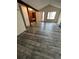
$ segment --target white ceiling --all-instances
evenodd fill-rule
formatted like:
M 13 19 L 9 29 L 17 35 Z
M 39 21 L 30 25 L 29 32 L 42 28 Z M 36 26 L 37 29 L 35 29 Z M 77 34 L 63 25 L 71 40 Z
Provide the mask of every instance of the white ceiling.
M 26 3 L 39 10 L 48 5 L 51 5 L 56 7 L 61 8 L 61 0 L 21 0 L 24 1 Z

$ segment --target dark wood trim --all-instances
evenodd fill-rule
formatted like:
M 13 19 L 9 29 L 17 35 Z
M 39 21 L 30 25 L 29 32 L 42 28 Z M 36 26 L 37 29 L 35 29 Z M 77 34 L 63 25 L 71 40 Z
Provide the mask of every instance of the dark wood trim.
M 31 25 L 29 14 L 29 11 L 27 7 L 28 17 L 29 17 L 30 27 Z
M 38 10 L 26 3 L 21 0 L 17 0 L 18 3 L 22 4 L 35 10 L 36 11 L 40 11 Z
M 22 10 L 21 6 L 19 5 L 20 10 L 23 20 L 26 30 L 27 28 L 24 16 Z

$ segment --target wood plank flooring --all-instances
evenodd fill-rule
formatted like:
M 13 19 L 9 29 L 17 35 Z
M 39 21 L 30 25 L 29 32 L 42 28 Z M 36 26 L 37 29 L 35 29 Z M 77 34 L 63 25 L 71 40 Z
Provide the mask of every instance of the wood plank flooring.
M 32 27 L 27 28 L 27 30 L 25 31 L 17 37 L 17 59 L 61 59 L 61 30 L 58 26 L 57 24 L 53 23 L 47 23 L 41 22 L 36 24 L 35 25 L 34 23 Z

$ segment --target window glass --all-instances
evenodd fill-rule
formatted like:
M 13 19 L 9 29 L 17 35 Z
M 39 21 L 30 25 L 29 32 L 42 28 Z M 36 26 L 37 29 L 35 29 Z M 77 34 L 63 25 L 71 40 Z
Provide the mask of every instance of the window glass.
M 48 12 L 47 19 L 55 19 L 56 13 L 57 12 Z

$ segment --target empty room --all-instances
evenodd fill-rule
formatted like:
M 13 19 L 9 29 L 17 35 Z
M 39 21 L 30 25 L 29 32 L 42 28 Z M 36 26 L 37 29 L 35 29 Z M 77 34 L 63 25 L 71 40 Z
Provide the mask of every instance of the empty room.
M 61 0 L 17 0 L 17 59 L 61 59 Z

